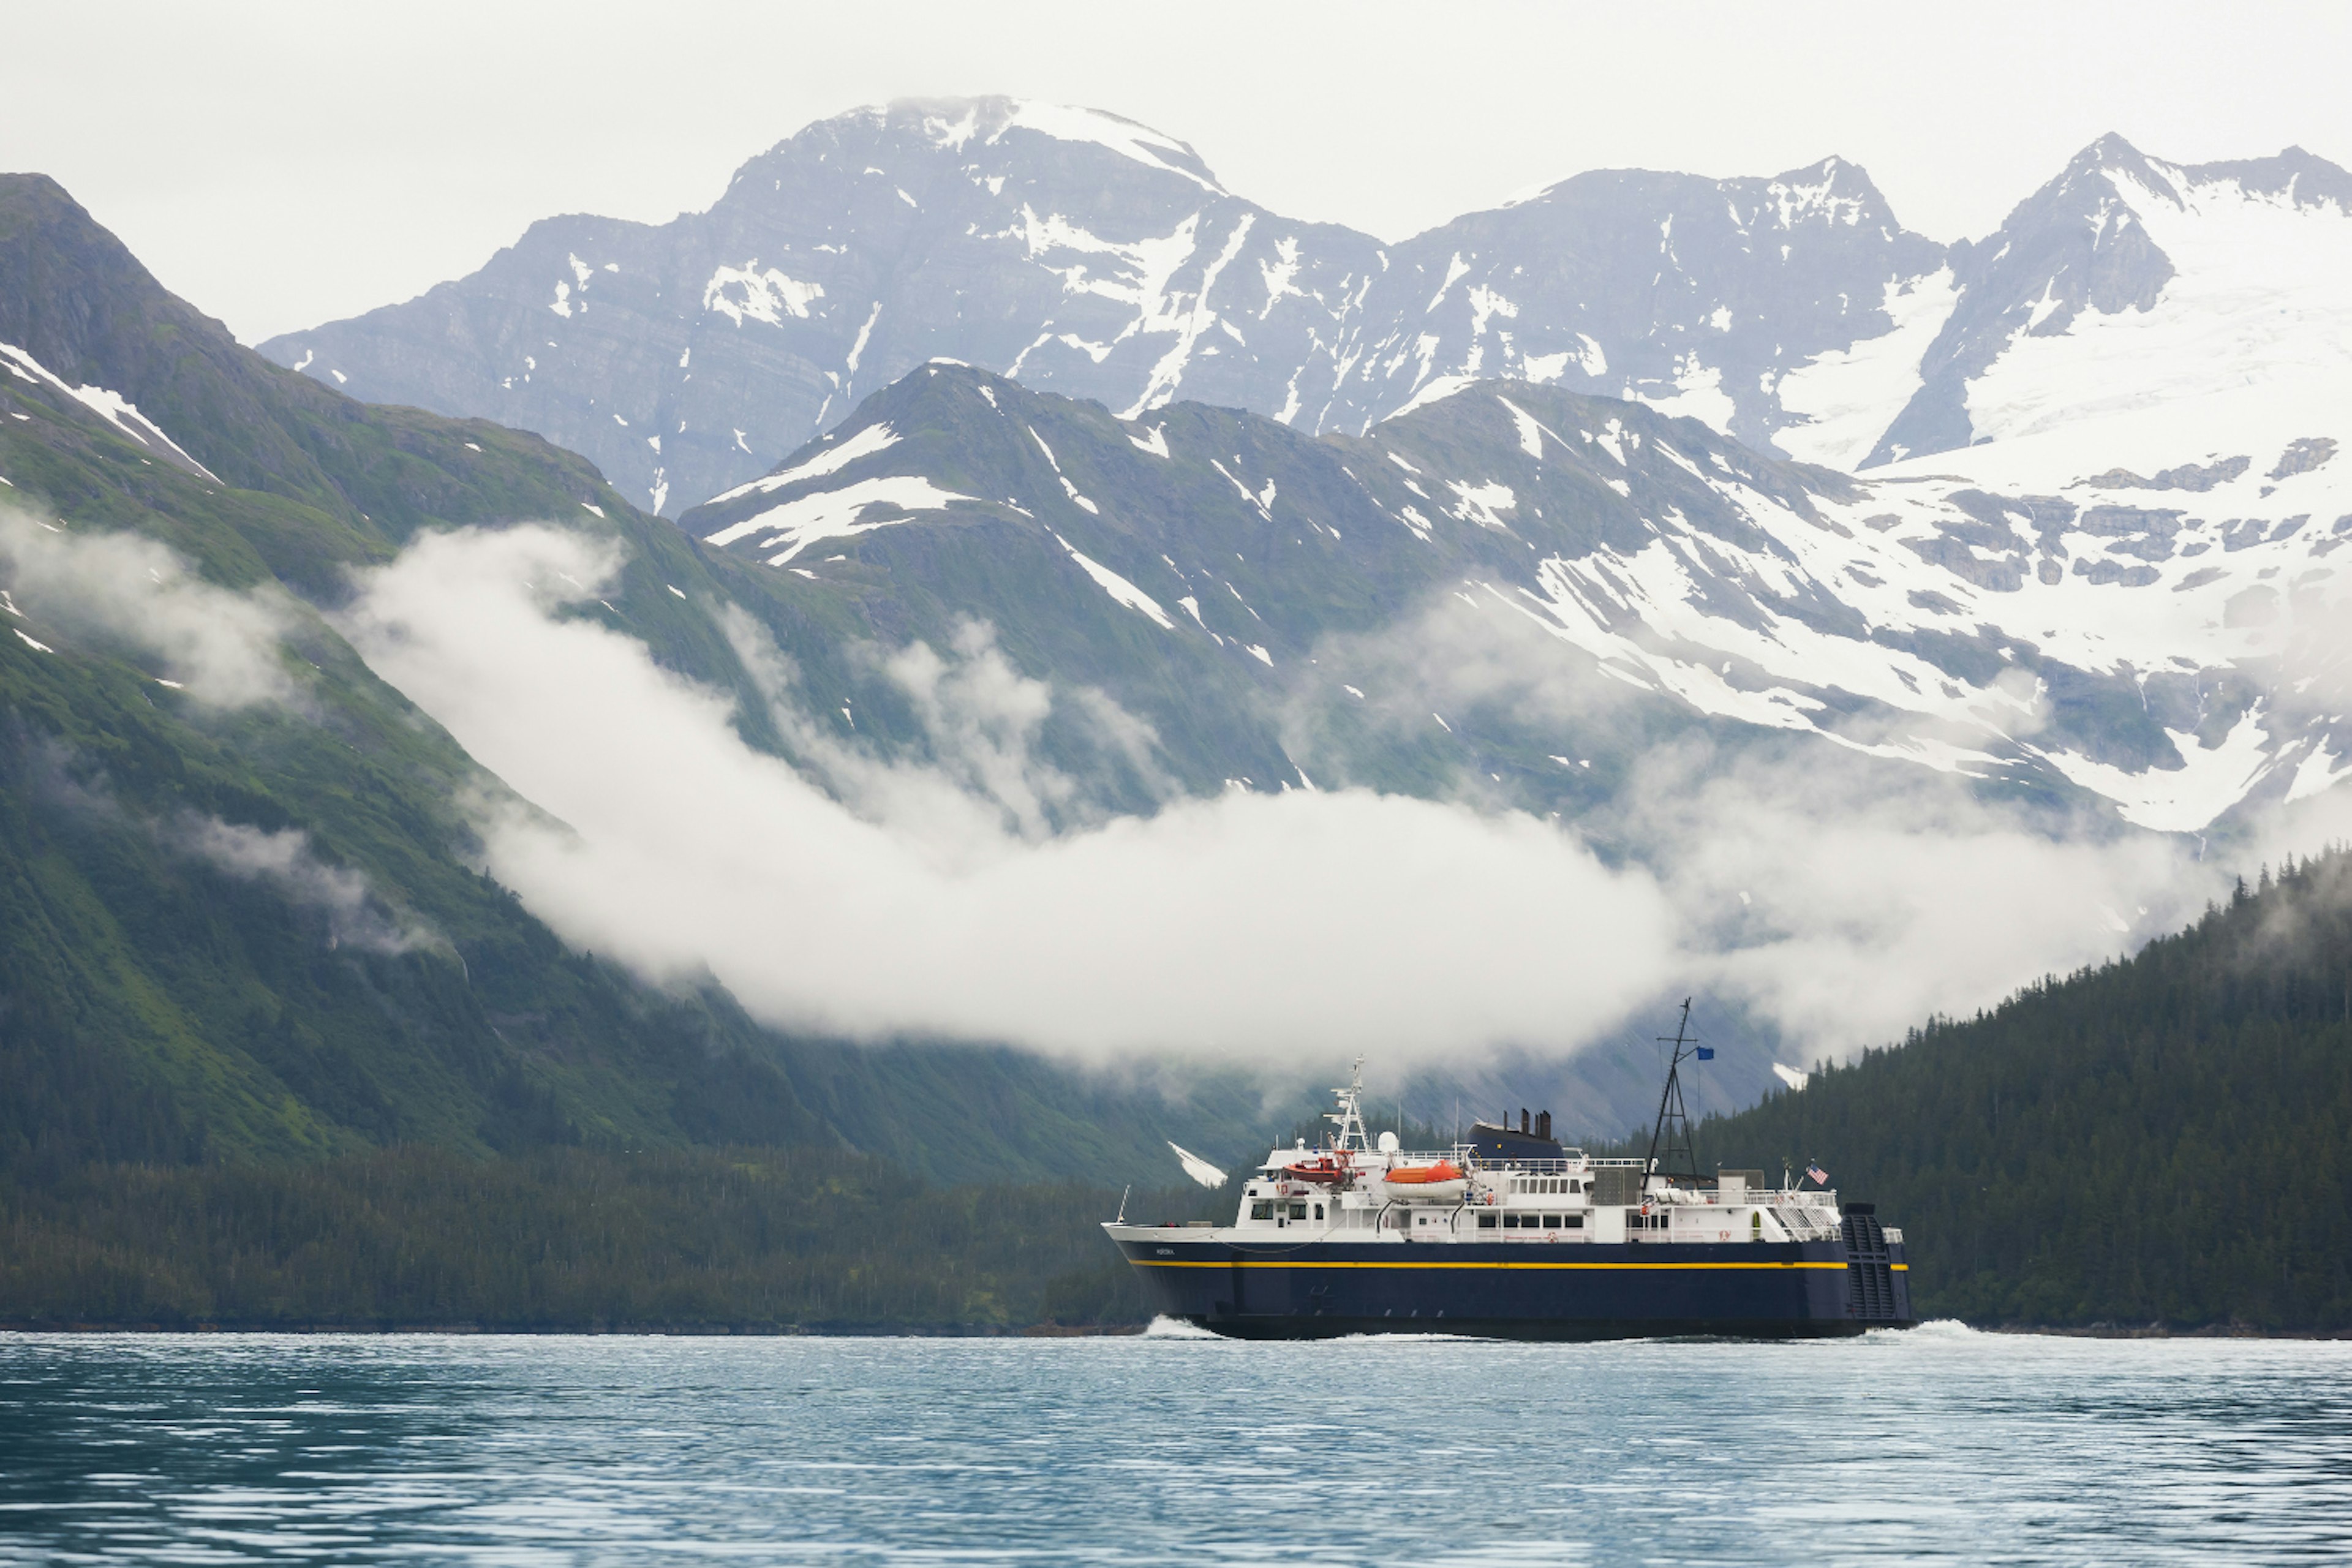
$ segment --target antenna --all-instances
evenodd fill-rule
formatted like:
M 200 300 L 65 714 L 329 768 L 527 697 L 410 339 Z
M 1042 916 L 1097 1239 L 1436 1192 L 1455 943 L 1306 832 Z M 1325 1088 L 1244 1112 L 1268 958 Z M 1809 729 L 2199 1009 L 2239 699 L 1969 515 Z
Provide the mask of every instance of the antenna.
M 1342 1152 L 1363 1152 L 1368 1146 L 1360 1106 L 1362 1089 L 1361 1072 L 1364 1058 L 1360 1055 L 1355 1058 L 1349 1085 L 1333 1090 L 1338 1100 L 1339 1110 L 1325 1113 L 1325 1119 L 1337 1125 L 1336 1151 Z
M 1689 1026 L 1691 998 L 1684 998 L 1675 1037 L 1657 1037 L 1659 1042 L 1672 1045 L 1673 1050 L 1651 1142 L 1644 1175 L 1685 1176 L 1695 1184 L 1699 1179 L 1691 1124 L 1679 1083 L 1679 1066 L 1696 1041 Z M 1682 1162 L 1679 1169 L 1675 1165 L 1678 1153 Z

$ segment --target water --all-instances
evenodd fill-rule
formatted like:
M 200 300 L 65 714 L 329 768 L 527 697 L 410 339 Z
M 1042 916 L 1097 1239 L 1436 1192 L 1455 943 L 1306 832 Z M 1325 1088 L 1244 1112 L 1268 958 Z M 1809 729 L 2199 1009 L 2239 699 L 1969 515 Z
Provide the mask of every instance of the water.
M 1200 1340 L 698 1340 L 564 1338 L 0 1335 L 0 1562 L 631 1563 L 721 1558 L 750 1563 L 1397 1564 L 2339 1562 L 2352 1559 L 2352 1345 L 2256 1342 L 2100 1342 L 1990 1336 L 1935 1324 L 1913 1332 L 1791 1346 L 1691 1342 L 1549 1347 L 1429 1339 L 1261 1346 Z

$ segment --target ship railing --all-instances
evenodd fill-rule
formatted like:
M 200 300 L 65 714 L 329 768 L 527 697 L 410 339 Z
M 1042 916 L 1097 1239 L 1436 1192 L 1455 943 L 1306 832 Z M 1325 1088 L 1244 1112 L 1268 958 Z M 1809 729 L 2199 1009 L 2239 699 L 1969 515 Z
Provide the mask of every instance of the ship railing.
M 1482 1170 L 1538 1174 L 1556 1174 L 1601 1169 L 1639 1169 L 1644 1162 L 1632 1159 L 1588 1158 L 1579 1150 L 1570 1150 L 1562 1159 L 1543 1159 L 1507 1157 L 1497 1160 L 1479 1160 L 1475 1150 L 1466 1148 L 1460 1152 L 1475 1161 Z

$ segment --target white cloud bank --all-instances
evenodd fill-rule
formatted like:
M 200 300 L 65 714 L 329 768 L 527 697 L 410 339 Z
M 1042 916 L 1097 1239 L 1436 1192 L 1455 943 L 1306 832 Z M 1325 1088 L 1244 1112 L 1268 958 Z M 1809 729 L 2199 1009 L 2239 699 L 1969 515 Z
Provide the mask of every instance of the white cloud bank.
M 484 831 L 491 869 L 570 941 L 659 975 L 709 971 L 769 1021 L 862 1033 L 995 1037 L 1086 1057 L 1167 1047 L 1280 1065 L 1354 1049 L 1416 1060 L 1501 1039 L 1567 1042 L 1562 1029 L 1599 1032 L 1671 979 L 1675 913 L 1646 876 L 1611 872 L 1573 837 L 1536 819 L 1362 792 L 1224 795 L 1043 839 L 971 816 L 952 845 L 858 815 L 735 735 L 730 700 L 658 669 L 633 639 L 550 613 L 612 569 L 586 541 L 546 528 L 429 537 L 368 578 L 341 626 L 369 663 L 561 827 L 520 808 L 496 808 Z M 900 767 L 877 793 L 903 800 L 948 777 Z
M 2173 841 L 2135 833 L 2055 838 L 1916 772 L 1659 749 L 1598 825 L 1630 853 L 1625 869 L 1604 867 L 1572 833 L 1526 814 L 1354 791 L 1230 794 L 1053 834 L 1044 816 L 1070 792 L 1027 748 L 1054 702 L 1100 700 L 1026 680 L 974 631 L 947 655 L 907 649 L 883 661 L 927 719 L 938 762 L 886 763 L 790 705 L 790 673 L 740 614 L 724 617 L 776 700 L 776 718 L 826 790 L 737 737 L 732 700 L 660 670 L 635 640 L 558 610 L 592 598 L 615 562 L 581 536 L 537 528 L 429 537 L 366 579 L 341 627 L 369 662 L 545 816 L 510 800 L 483 807 L 489 868 L 571 942 L 659 977 L 712 973 L 770 1023 L 856 1033 L 996 1038 L 1088 1058 L 1169 1049 L 1284 1068 L 1363 1049 L 1389 1064 L 1445 1062 L 1495 1044 L 1566 1049 L 1614 1032 L 1631 1010 L 1685 986 L 1738 997 L 1808 1054 L 1840 1054 L 1942 1013 L 1983 1006 L 2045 973 L 2102 959 L 2174 922 L 2220 884 Z

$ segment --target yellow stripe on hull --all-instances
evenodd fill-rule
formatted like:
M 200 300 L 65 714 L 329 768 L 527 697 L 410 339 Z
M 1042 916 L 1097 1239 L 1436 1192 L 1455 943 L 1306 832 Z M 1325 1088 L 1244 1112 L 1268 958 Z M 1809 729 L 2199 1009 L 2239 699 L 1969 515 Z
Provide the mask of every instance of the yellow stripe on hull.
M 1842 1261 L 1797 1260 L 1781 1262 L 1679 1262 L 1394 1261 L 1256 1259 L 1193 1260 L 1130 1258 L 1138 1267 L 1211 1268 L 1291 1268 L 1576 1270 L 1712 1270 L 1846 1269 L 1847 1264 Z

